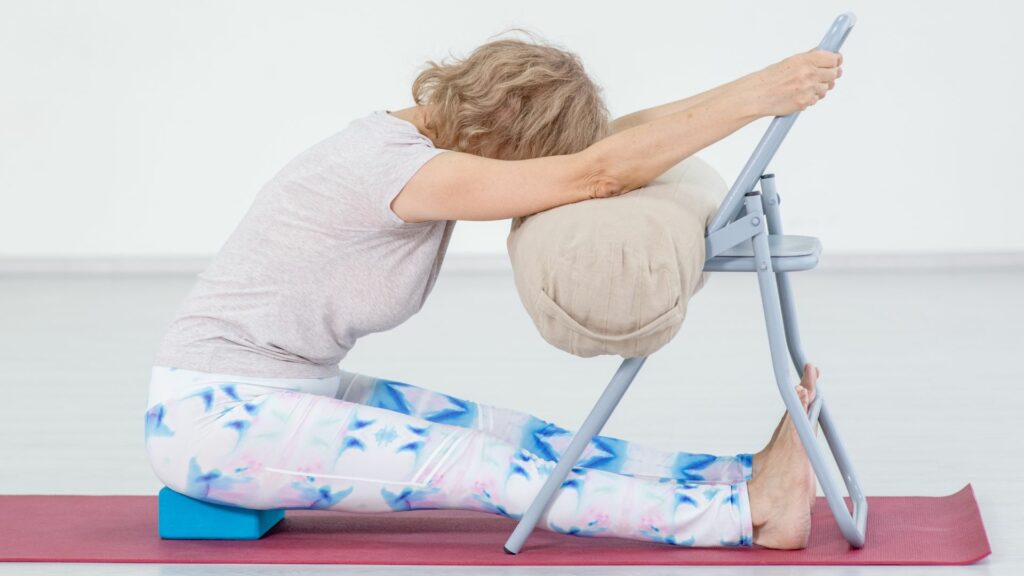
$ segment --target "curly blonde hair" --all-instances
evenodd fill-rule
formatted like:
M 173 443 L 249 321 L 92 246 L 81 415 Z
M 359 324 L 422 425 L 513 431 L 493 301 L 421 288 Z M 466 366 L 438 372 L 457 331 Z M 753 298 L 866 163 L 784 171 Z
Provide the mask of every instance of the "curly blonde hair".
M 438 147 L 504 160 L 515 160 L 573 153 L 582 150 L 608 134 L 608 112 L 601 96 L 601 89 L 590 79 L 577 55 L 549 44 L 512 39 L 498 39 L 479 46 L 467 58 L 439 63 L 430 61 L 413 83 L 412 92 L 416 104 L 427 107 L 426 128 L 432 132 Z

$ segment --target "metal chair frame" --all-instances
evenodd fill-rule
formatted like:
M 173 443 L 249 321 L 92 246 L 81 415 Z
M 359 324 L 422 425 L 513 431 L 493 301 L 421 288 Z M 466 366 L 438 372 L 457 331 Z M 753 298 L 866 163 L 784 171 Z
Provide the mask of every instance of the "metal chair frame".
M 817 265 L 820 245 L 816 238 L 783 235 L 778 195 L 773 174 L 763 173 L 799 114 L 795 113 L 774 119 L 719 207 L 706 231 L 706 271 L 744 271 L 757 273 L 759 287 L 776 383 L 831 510 L 845 539 L 856 549 L 865 544 L 868 505 L 853 466 L 828 407 L 821 383 L 817 385 L 815 398 L 808 411 L 804 411 L 790 378 L 789 360 L 801 374 L 806 361 L 798 329 L 793 296 L 788 273 L 810 269 Z M 599 433 L 646 360 L 646 356 L 625 358 L 550 475 L 504 545 L 506 553 L 517 554 L 593 437 Z M 817 48 L 837 52 L 857 20 L 853 13 L 843 13 L 835 20 Z M 828 465 L 828 455 L 834 458 L 853 505 L 852 513 L 844 500 L 842 487 Z M 828 446 L 829 454 L 815 438 L 814 425 L 819 424 Z M 761 191 L 753 190 L 760 181 Z

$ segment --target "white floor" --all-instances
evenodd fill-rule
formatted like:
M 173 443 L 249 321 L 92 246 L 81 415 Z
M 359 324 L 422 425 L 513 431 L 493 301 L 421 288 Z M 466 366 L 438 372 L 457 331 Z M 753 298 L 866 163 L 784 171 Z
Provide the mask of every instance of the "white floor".
M 796 278 L 804 338 L 810 357 L 822 367 L 822 381 L 869 495 L 946 495 L 971 482 L 976 489 L 994 553 L 976 566 L 951 568 L 837 567 L 688 568 L 660 567 L 475 568 L 429 567 L 0 564 L 0 574 L 480 574 L 773 574 L 1018 574 L 1024 572 L 1024 556 L 1019 543 L 1024 512 L 1020 417 L 1024 406 L 1024 271 L 974 271 L 966 272 L 810 272 Z M 158 487 L 142 451 L 142 414 L 151 358 L 162 330 L 192 282 L 187 275 L 20 275 L 0 276 L 0 380 L 5 397 L 0 406 L 0 493 L 154 494 Z M 569 428 L 577 427 L 618 363 L 615 358 L 578 359 L 548 346 L 536 333 L 505 273 L 444 273 L 422 312 L 394 331 L 362 339 L 343 364 L 344 368 L 406 381 L 479 401 L 529 411 Z M 783 410 L 772 380 L 754 278 L 720 273 L 692 303 L 686 324 L 675 341 L 650 358 L 603 433 L 669 448 L 726 453 L 760 448 Z

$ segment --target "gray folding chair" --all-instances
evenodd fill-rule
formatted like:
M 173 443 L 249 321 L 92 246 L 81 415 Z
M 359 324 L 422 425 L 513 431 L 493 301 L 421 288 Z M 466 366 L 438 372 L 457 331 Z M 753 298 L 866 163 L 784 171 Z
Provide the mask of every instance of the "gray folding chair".
M 817 385 L 815 398 L 808 411 L 804 411 L 790 378 L 786 356 L 801 374 L 806 360 L 800 341 L 788 273 L 811 269 L 817 265 L 821 247 L 817 237 L 783 235 L 774 175 L 763 173 L 798 116 L 794 114 L 775 117 L 718 209 L 706 231 L 706 271 L 757 272 L 775 377 L 779 391 L 842 533 L 852 547 L 861 548 L 865 542 L 868 507 L 852 464 L 828 409 L 821 383 Z M 518 553 L 586 446 L 603 427 L 645 361 L 647 357 L 626 357 L 552 472 L 504 545 L 506 553 Z M 836 18 L 817 48 L 837 52 L 857 20 L 854 13 L 844 13 Z M 824 448 L 816 440 L 813 429 L 819 423 L 853 503 L 852 514 L 845 503 L 842 488 L 829 467 Z M 761 191 L 753 190 L 760 181 Z

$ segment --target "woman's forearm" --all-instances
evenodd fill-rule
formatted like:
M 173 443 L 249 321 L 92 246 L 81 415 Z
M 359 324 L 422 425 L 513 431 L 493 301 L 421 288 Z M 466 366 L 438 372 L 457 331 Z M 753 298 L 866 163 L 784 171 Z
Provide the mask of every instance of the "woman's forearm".
M 757 101 L 741 83 L 734 82 L 721 86 L 692 106 L 662 115 L 647 122 L 623 129 L 599 141 L 579 154 L 587 158 L 588 180 L 585 193 L 591 198 L 613 196 L 643 186 L 679 162 L 762 116 Z
M 679 112 L 717 97 L 725 92 L 735 89 L 735 85 L 739 81 L 733 81 L 692 96 L 665 104 L 640 110 L 620 117 L 612 121 L 609 132 L 613 134 L 632 127 L 643 124 L 664 116 Z

